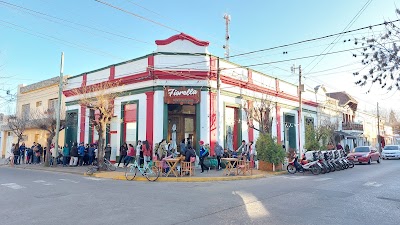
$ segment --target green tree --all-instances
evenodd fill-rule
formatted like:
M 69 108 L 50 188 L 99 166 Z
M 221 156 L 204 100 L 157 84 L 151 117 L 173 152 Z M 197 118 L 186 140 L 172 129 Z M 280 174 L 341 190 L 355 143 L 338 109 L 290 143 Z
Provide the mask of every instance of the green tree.
M 257 158 L 260 160 L 271 163 L 275 164 L 275 165 L 283 163 L 286 155 L 285 151 L 282 147 L 278 145 L 276 139 L 271 137 L 272 136 L 268 133 L 260 133 L 260 135 L 257 140 L 256 144 L 257 148 Z
M 318 129 L 317 129 L 312 125 L 314 124 L 306 124 L 305 131 L 305 144 L 304 148 L 308 150 L 319 150 L 321 146 L 320 145 L 320 139 L 322 138 L 322 134 L 318 134 Z

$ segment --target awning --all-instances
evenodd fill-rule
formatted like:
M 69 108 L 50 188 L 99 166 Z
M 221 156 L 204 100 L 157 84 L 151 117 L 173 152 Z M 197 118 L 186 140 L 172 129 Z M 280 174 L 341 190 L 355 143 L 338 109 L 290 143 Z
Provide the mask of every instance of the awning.
M 339 135 L 341 138 L 346 139 L 357 139 L 356 137 L 348 133 L 341 131 L 335 131 L 334 133 L 335 135 Z

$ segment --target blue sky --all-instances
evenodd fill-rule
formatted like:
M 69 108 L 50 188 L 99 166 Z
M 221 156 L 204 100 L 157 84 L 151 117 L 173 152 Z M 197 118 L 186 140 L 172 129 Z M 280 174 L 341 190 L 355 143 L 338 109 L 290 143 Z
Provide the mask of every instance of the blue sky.
M 92 0 L 5 0 L 0 2 L 0 97 L 8 98 L 6 90 L 15 93 L 19 83 L 28 84 L 56 76 L 59 72 L 60 54 L 63 50 L 65 54 L 65 74 L 74 75 L 147 54 L 155 50 L 154 40 L 167 38 L 181 31 L 211 43 L 209 50 L 214 55 L 223 56 L 225 28 L 223 17 L 224 13 L 229 13 L 232 18 L 230 29 L 230 37 L 231 55 L 280 45 L 340 32 L 347 26 L 368 0 L 353 0 L 321 1 L 315 0 L 291 1 L 287 0 L 273 1 L 269 0 L 259 1 L 217 1 L 205 0 L 201 1 L 101 0 L 171 28 L 170 29 L 122 12 Z M 363 94 L 368 90 L 353 85 L 355 80 L 351 74 L 361 66 L 359 58 L 353 58 L 352 54 L 358 52 L 352 51 L 318 58 L 292 61 L 255 67 L 255 69 L 291 82 L 296 83 L 298 78 L 289 71 L 293 63 L 303 66 L 306 86 L 310 89 L 319 84 L 325 84 L 329 91 L 347 91 L 358 99 L 362 109 L 373 109 L 377 100 L 390 109 L 390 104 L 399 100 L 399 93 L 386 93 L 376 88 L 368 95 Z M 288 59 L 310 55 L 320 54 L 336 37 L 318 41 L 230 59 L 244 65 Z M 395 4 L 400 5 L 400 1 L 386 0 L 373 0 L 352 25 L 350 29 L 381 23 L 385 20 L 396 19 Z M 352 43 L 344 40 L 380 33 L 385 27 L 379 27 L 372 31 L 364 30 L 340 37 L 330 52 L 357 47 Z M 10 112 L 14 106 L 4 99 L 0 99 L 1 112 Z M 8 5 L 5 2 L 39 12 L 39 14 Z M 285 50 L 289 54 L 282 54 Z

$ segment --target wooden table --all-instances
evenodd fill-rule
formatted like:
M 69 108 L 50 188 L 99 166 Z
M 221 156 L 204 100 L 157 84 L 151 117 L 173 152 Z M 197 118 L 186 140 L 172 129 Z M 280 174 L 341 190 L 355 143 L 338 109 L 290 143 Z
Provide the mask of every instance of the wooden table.
M 226 167 L 224 171 L 224 173 L 227 177 L 228 176 L 233 172 L 234 172 L 236 176 L 237 174 L 237 170 L 235 169 L 235 165 L 237 165 L 238 159 L 236 158 L 221 158 L 221 160 L 223 160 L 227 162 Z
M 179 175 L 177 169 L 178 162 L 180 161 L 180 158 L 169 158 L 167 159 L 163 159 L 166 161 L 170 168 L 167 174 L 166 175 L 167 178 L 171 173 L 172 172 L 177 178 Z

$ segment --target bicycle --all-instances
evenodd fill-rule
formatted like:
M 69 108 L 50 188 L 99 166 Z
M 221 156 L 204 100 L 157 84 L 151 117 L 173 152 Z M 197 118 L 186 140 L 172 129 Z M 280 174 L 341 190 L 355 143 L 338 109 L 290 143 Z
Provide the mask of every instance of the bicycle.
M 133 180 L 136 176 L 138 170 L 140 171 L 141 175 L 146 177 L 148 181 L 156 181 L 158 178 L 160 174 L 159 168 L 154 165 L 150 162 L 142 168 L 137 164 L 137 160 L 135 160 L 135 162 L 130 166 L 126 168 L 125 176 L 127 180 Z
M 13 158 L 13 156 L 9 151 L 9 156 L 5 159 L 4 164 L 4 165 L 8 165 L 12 162 Z
M 104 163 L 102 164 L 102 168 L 105 170 L 115 171 L 116 170 L 116 166 L 111 163 L 108 159 L 104 158 Z M 86 173 L 87 175 L 91 175 L 99 170 L 100 167 L 98 165 L 94 165 L 94 166 L 88 168 L 87 172 Z

